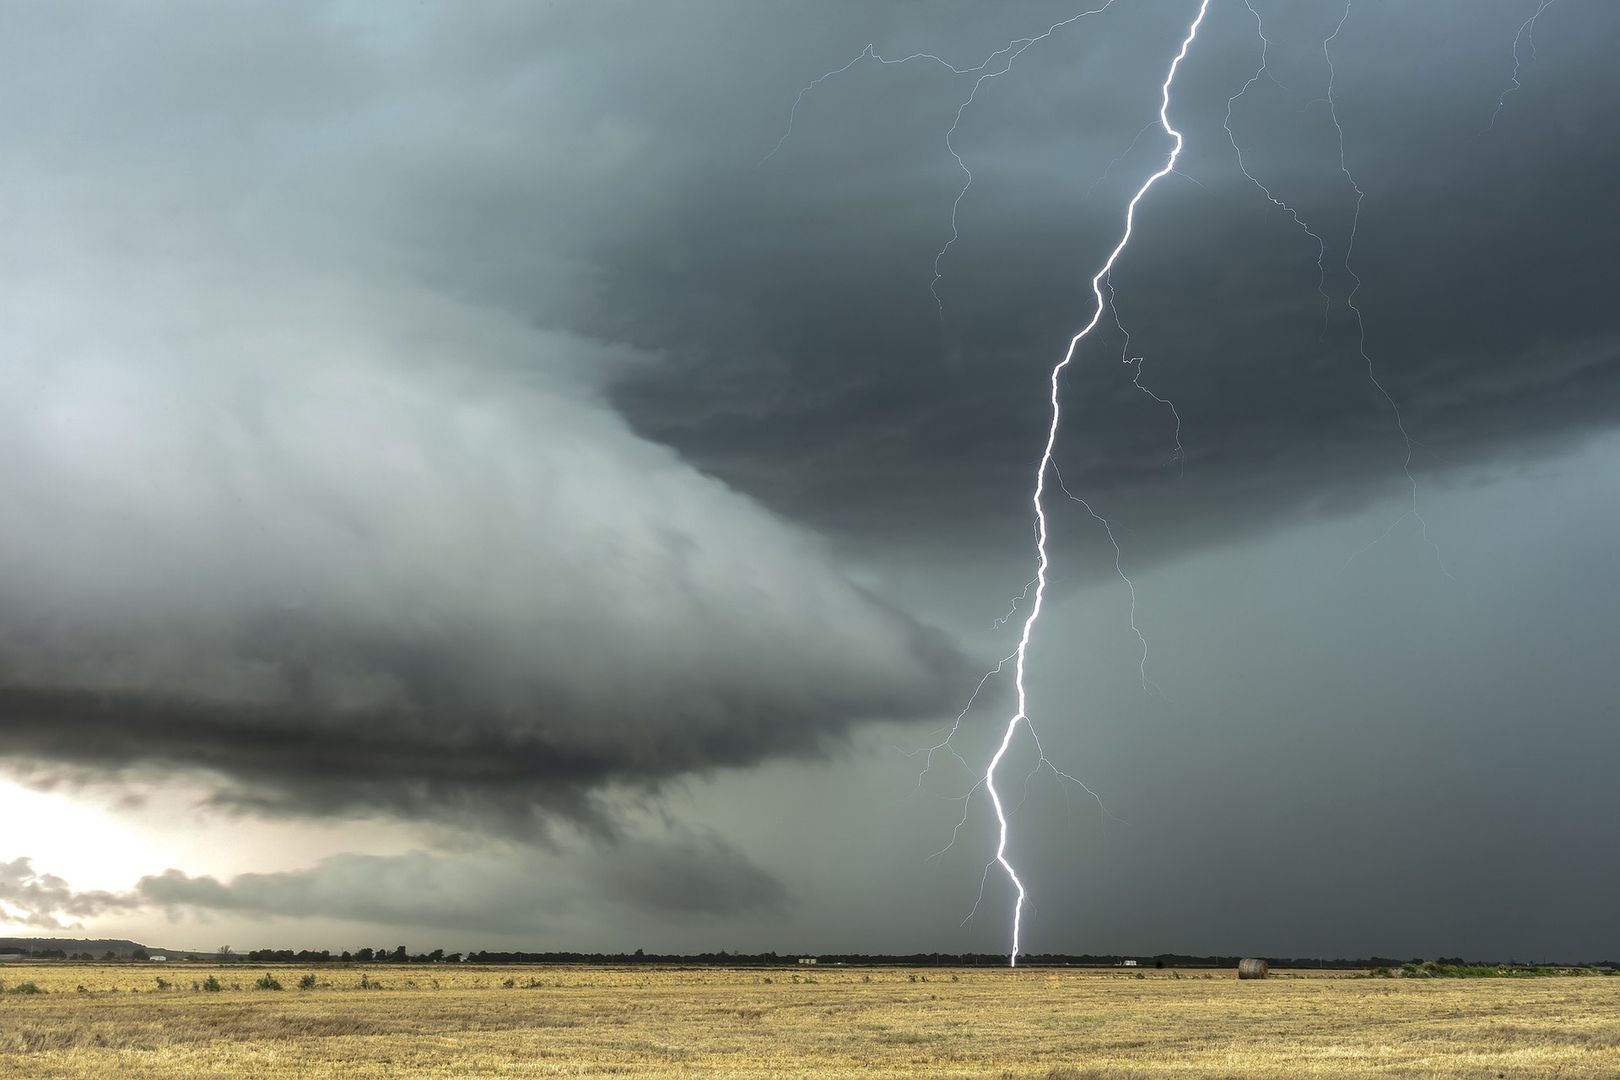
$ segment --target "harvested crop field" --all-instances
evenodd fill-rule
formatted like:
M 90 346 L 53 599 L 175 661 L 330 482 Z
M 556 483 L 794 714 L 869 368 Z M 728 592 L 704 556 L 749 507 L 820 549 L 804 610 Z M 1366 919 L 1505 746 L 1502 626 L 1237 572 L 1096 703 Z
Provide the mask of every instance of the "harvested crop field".
M 142 1077 L 714 1076 L 1121 1078 L 1443 1077 L 1620 1077 L 1620 977 L 1458 980 L 1380 979 L 1310 973 L 1239 982 L 1233 972 L 941 969 L 732 969 L 477 967 L 469 965 L 267 966 L 56 964 L 0 967 L 0 1075 L 35 1078 Z

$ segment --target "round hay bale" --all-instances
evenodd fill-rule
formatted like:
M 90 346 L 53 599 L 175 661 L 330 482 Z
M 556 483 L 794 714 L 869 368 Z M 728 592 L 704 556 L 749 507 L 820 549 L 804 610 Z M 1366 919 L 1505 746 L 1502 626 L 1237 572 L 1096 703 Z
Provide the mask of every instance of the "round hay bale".
M 1239 980 L 1258 979 L 1263 979 L 1267 977 L 1269 969 L 1267 961 L 1259 958 L 1242 958 L 1238 966 L 1238 976 Z

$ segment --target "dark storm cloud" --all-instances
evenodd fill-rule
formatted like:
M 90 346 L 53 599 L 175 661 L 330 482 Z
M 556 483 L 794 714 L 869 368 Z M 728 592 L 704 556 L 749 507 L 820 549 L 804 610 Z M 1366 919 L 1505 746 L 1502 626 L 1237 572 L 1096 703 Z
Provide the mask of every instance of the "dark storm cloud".
M 95 329 L 13 320 L 53 344 L 48 368 L 16 357 L 1 442 L 12 465 L 0 483 L 13 513 L 2 525 L 0 743 L 9 757 L 104 769 L 180 765 L 222 774 L 231 801 L 308 813 L 376 810 L 466 816 L 480 810 L 529 830 L 525 806 L 589 816 L 588 795 L 615 782 L 645 788 L 682 774 L 823 749 L 857 721 L 930 712 L 947 702 L 956 661 L 942 639 L 845 578 L 814 541 L 634 435 L 588 394 L 555 379 L 588 345 L 511 328 L 502 342 L 495 315 L 464 321 L 372 307 L 351 295 L 336 309 L 300 303 L 297 328 L 269 328 L 239 311 L 226 332 L 202 320 L 183 349 L 148 339 L 145 322 L 106 297 Z M 450 369 L 434 354 L 488 356 L 517 348 L 552 375 Z M 266 359 L 231 354 L 233 337 L 259 334 Z M 348 331 L 375 318 L 395 323 L 383 340 Z M 139 365 L 104 361 L 103 349 Z
M 341 13 L 261 8 L 20 10 L 4 59 L 6 123 L 15 227 L 1 259 L 4 399 L 0 404 L 0 748 L 30 769 L 146 774 L 175 766 L 215 775 L 224 801 L 293 813 L 389 812 L 480 821 L 527 832 L 548 811 L 610 824 L 595 797 L 606 788 L 646 791 L 680 775 L 827 750 L 857 722 L 934 713 L 951 699 L 958 661 L 942 638 L 850 580 L 817 540 L 632 432 L 603 402 L 602 385 L 653 356 L 533 324 L 478 293 L 478 260 L 410 231 L 470 211 L 482 186 L 535 189 L 550 182 L 579 192 L 619 173 L 646 137 L 626 125 L 559 107 L 539 148 L 465 127 L 469 114 L 526 115 L 535 93 L 575 61 L 553 45 L 502 53 L 495 11 L 442 40 L 408 23 L 349 24 Z M 564 269 L 571 256 L 555 237 L 541 256 Z M 556 237 L 579 227 L 553 208 Z M 442 254 L 431 284 L 418 271 Z
M 623 247 L 610 276 L 618 309 L 638 313 L 630 337 L 665 342 L 670 362 L 624 379 L 615 396 L 637 427 L 789 512 L 860 539 L 905 533 L 926 544 L 946 524 L 959 544 L 985 521 L 1023 530 L 1031 459 L 1045 425 L 1044 375 L 1091 308 L 1086 279 L 1116 237 L 1130 189 L 1162 160 L 1166 139 L 1151 129 L 1121 162 L 1109 164 L 1149 121 L 1182 10 L 1165 4 L 1122 6 L 1038 44 L 1010 75 L 985 83 L 954 140 L 976 177 L 960 211 L 961 237 L 944 261 L 942 326 L 927 291 L 933 252 L 950 233 L 949 206 L 961 179 L 940 138 L 966 85 L 926 67 L 859 66 L 808 96 L 785 148 L 761 169 L 683 187 L 681 209 L 653 221 L 660 260 Z M 1313 243 L 1241 174 L 1222 124 L 1227 100 L 1255 70 L 1260 44 L 1242 5 L 1215 5 L 1174 89 L 1173 119 L 1189 138 L 1181 169 L 1151 193 L 1113 283 L 1145 386 L 1177 403 L 1186 470 L 1172 458 L 1174 420 L 1134 386 L 1111 318 L 1065 381 L 1066 425 L 1058 456 L 1067 481 L 1132 526 L 1132 562 L 1400 492 L 1404 448 L 1389 406 L 1369 380 L 1345 300 L 1352 283 L 1343 270 L 1354 202 L 1324 101 L 1327 72 L 1320 45 L 1343 11 L 1338 5 L 1265 5 L 1274 80 L 1260 80 L 1233 110 L 1250 169 L 1322 233 L 1332 310 L 1324 321 Z M 1620 15 L 1591 5 L 1549 10 L 1538 29 L 1539 55 L 1491 133 L 1481 133 L 1507 77 L 1507 49 L 1523 13 L 1507 5 L 1356 8 L 1334 48 L 1347 161 L 1367 195 L 1354 251 L 1371 360 L 1415 438 L 1415 470 L 1449 473 L 1519 449 L 1560 451 L 1613 422 L 1620 404 L 1620 343 L 1608 309 L 1606 268 L 1620 239 L 1613 203 L 1614 143 L 1602 133 L 1620 98 L 1607 51 Z M 697 294 L 724 310 L 684 302 Z

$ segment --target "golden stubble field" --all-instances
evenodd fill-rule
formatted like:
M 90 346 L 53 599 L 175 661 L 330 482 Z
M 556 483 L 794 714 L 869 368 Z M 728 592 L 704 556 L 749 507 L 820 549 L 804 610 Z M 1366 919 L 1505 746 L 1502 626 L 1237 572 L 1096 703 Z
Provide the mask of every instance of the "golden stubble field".
M 1465 980 L 1367 979 L 1309 973 L 1244 983 L 1220 973 L 957 969 L 743 969 L 484 967 L 467 965 L 267 966 L 60 964 L 0 967 L 0 1076 L 44 1078 L 713 1076 L 1120 1078 L 1446 1077 L 1473 1078 L 1620 1077 L 1620 977 Z M 225 987 L 217 993 L 194 988 L 212 975 Z M 286 989 L 254 989 L 267 972 Z M 308 973 L 316 975 L 315 989 L 297 989 Z M 42 993 L 10 992 L 29 981 Z

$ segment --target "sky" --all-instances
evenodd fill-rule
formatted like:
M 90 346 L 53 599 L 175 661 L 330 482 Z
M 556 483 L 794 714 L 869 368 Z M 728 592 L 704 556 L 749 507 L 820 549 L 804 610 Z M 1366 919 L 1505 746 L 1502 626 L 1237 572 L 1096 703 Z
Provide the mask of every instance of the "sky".
M 170 947 L 1005 953 L 1012 903 L 980 774 L 1016 707 L 1007 671 L 980 682 L 1017 644 L 1035 560 L 1031 501 L 1053 366 L 1095 310 L 1090 281 L 1121 236 L 1126 205 L 1171 149 L 1156 110 L 1195 0 L 1040 3 L 261 3 L 0 3 L 0 376 L 0 933 L 126 937 Z M 1492 0 L 1212 1 L 1169 96 L 1182 156 L 1141 201 L 1103 316 L 1059 381 L 1062 417 L 1048 488 L 1050 579 L 1027 659 L 1028 716 L 998 773 L 1011 817 L 1008 853 L 1030 891 L 1022 946 L 1043 952 L 1620 958 L 1615 642 L 1620 641 L 1620 324 L 1612 302 L 1620 8 L 1584 1 Z

